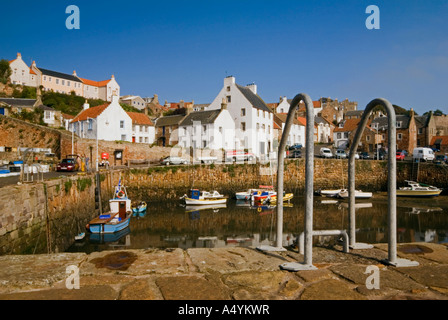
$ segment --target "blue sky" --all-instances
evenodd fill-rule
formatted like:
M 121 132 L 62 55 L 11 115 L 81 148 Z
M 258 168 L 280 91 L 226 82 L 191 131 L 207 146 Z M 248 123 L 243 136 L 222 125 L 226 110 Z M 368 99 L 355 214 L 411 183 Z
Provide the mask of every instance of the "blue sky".
M 106 80 L 114 73 L 121 87 L 121 95 L 132 94 L 147 96 L 158 94 L 161 101 L 193 100 L 197 103 L 210 103 L 222 88 L 224 76 L 234 75 L 238 84 L 257 83 L 259 95 L 268 103 L 278 101 L 280 96 L 291 98 L 300 92 L 308 93 L 314 101 L 323 96 L 358 101 L 360 110 L 372 99 L 382 97 L 407 109 L 413 108 L 420 114 L 430 109 L 440 109 L 448 113 L 448 100 L 444 95 L 448 88 L 448 1 L 418 1 L 410 0 L 368 1 L 230 0 L 110 1 L 26 1 L 2 2 L 2 11 L 9 13 L 0 20 L 2 34 L 0 42 L 0 58 L 13 59 L 19 51 L 27 63 L 36 60 L 38 66 L 66 73 L 76 70 L 79 76 L 94 80 Z M 80 30 L 68 30 L 65 26 L 67 5 L 79 6 L 81 26 Z M 380 30 L 368 30 L 365 25 L 367 6 L 374 4 L 380 8 Z

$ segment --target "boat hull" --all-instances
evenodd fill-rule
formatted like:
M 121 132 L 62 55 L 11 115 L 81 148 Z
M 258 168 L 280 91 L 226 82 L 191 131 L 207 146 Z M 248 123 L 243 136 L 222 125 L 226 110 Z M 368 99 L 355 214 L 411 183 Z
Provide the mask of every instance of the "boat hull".
M 397 190 L 396 195 L 400 197 L 413 197 L 426 198 L 435 197 L 439 196 L 442 191 L 443 190 L 425 191 L 405 190 Z
M 338 195 L 343 189 L 335 189 L 333 190 L 320 190 L 318 193 L 323 197 L 337 197 Z
M 185 204 L 188 205 L 209 205 L 220 204 L 224 204 L 228 201 L 227 200 L 226 198 L 220 199 L 199 199 L 185 198 Z
M 95 224 L 90 224 L 89 229 L 91 233 L 98 234 L 109 234 L 116 233 L 128 227 L 130 223 L 130 218 L 132 217 L 128 217 L 120 222 L 116 223 Z
M 236 193 L 236 200 L 250 200 L 251 198 L 251 194 L 246 192 L 239 192 L 241 193 Z
M 371 192 L 367 192 L 355 191 L 355 199 L 368 199 L 372 198 L 373 194 Z M 349 192 L 347 191 L 341 191 L 340 193 L 339 191 L 338 197 L 344 199 L 348 199 L 349 197 Z

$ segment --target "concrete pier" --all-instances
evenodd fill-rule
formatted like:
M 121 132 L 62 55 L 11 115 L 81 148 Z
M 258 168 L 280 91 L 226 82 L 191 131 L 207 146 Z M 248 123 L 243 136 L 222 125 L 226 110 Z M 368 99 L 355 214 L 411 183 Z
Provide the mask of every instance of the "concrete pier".
M 91 253 L 65 253 L 45 255 L 0 256 L 0 300 L 177 300 L 319 300 L 448 300 L 448 246 L 442 244 L 422 243 L 398 244 L 398 257 L 419 261 L 419 267 L 399 268 L 384 265 L 380 262 L 387 257 L 387 244 L 379 244 L 368 250 L 353 250 L 345 254 L 339 246 L 329 248 L 313 247 L 313 257 L 316 270 L 293 272 L 281 270 L 279 266 L 286 262 L 303 262 L 303 255 L 294 250 L 266 254 L 255 249 L 238 247 L 218 249 L 172 249 L 122 250 Z M 69 266 L 75 266 L 79 271 L 79 289 L 67 289 L 75 283 Z

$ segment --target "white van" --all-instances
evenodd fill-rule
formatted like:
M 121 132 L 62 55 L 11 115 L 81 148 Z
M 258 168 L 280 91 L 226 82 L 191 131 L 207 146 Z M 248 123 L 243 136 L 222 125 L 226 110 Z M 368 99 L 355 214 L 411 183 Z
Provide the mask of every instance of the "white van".
M 420 161 L 433 161 L 435 157 L 433 150 L 429 148 L 422 147 L 418 147 L 413 150 L 413 158 L 414 160 L 417 159 Z

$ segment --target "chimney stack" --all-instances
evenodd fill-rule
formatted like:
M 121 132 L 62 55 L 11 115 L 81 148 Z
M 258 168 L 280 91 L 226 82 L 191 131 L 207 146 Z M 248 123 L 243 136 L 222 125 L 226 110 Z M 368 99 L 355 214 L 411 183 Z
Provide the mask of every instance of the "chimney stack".
M 83 103 L 83 110 L 86 110 L 90 108 L 90 104 L 89 106 L 88 102 L 86 98 L 84 105 Z
M 221 106 L 221 110 L 227 110 L 227 103 L 225 98 L 223 98 L 222 101 Z

